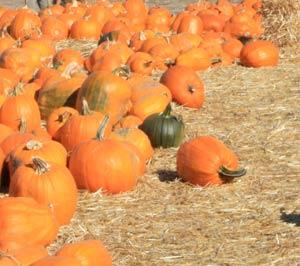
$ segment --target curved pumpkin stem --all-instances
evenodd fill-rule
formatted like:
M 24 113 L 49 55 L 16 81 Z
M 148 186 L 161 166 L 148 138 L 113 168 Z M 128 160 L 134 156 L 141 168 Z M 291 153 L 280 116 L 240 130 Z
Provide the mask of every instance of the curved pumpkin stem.
M 70 112 L 66 111 L 64 113 L 60 114 L 56 120 L 57 121 L 61 123 L 62 123 L 68 120 L 72 115 Z
M 170 102 L 166 107 L 162 114 L 166 116 L 170 116 L 172 109 Z
M 40 150 L 43 146 L 44 145 L 40 142 L 36 140 L 29 140 L 26 144 L 26 149 L 29 150 Z
M 91 114 L 91 111 L 89 107 L 88 103 L 86 99 L 83 99 L 82 102 L 82 115 L 87 115 Z
M 49 171 L 50 169 L 50 165 L 46 162 L 40 158 L 38 157 L 33 157 L 32 159 L 33 165 L 35 170 L 38 175 L 41 175 Z
M 221 166 L 219 170 L 219 174 L 221 178 L 228 182 L 237 177 L 240 177 L 245 175 L 247 171 L 245 168 L 241 168 L 236 170 L 230 170 L 224 166 Z
M 19 131 L 21 133 L 26 133 L 27 129 L 27 122 L 25 118 L 23 117 L 20 118 Z
M 122 66 L 117 68 L 112 71 L 112 74 L 116 75 L 120 77 L 123 77 L 128 79 L 129 78 L 131 73 L 130 69 L 128 65 L 124 65 Z
M 102 141 L 100 140 L 104 140 L 104 135 L 106 127 L 109 121 L 109 116 L 107 115 L 105 115 L 97 131 L 96 138 L 96 139 Z

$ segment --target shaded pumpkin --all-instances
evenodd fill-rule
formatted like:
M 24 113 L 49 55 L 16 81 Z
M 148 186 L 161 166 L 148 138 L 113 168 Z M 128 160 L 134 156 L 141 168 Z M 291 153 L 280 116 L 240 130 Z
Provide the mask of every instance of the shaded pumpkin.
M 136 52 L 136 53 L 130 56 L 127 62 L 127 64 L 130 68 L 131 71 L 137 73 L 147 75 L 151 74 L 154 68 L 154 59 L 150 54 L 142 52 Z
M 53 16 L 51 16 L 46 18 L 45 18 L 42 23 L 41 30 L 44 35 L 50 38 L 55 41 L 63 40 L 67 38 L 68 36 L 68 28 L 64 22 Z
M 92 71 L 105 71 L 112 72 L 116 69 L 122 66 L 122 62 L 123 64 L 121 56 L 117 53 L 113 51 L 108 51 L 98 60 L 95 63 L 92 68 Z
M 198 16 L 190 14 L 191 15 L 187 15 L 183 16 L 179 24 L 177 31 L 179 33 L 186 32 L 194 34 L 201 34 L 203 30 L 203 24 L 202 20 Z
M 0 54 L 2 54 L 6 49 L 11 48 L 16 45 L 16 39 L 15 41 L 12 37 L 8 36 L 4 36 L 0 38 Z
M 84 240 L 76 243 L 65 244 L 57 253 L 58 256 L 74 257 L 79 261 L 81 266 L 99 266 L 97 265 L 106 266 L 112 266 L 112 258 L 110 254 L 103 244 L 98 240 Z
M 143 121 L 138 116 L 132 115 L 127 115 L 120 120 L 116 126 L 115 124 L 115 128 L 137 128 Z
M 210 185 L 219 185 L 230 181 L 235 177 L 243 176 L 246 172 L 244 168 L 238 169 L 238 158 L 223 142 L 211 136 L 201 136 L 186 142 L 181 145 L 177 153 L 177 170 L 179 175 L 183 180 L 195 185 L 205 186 Z
M 64 71 L 69 64 L 72 63 L 76 63 L 80 66 L 83 67 L 84 61 L 84 59 L 80 52 L 76 50 L 70 48 L 66 48 L 59 51 L 54 55 L 53 60 L 53 64 L 54 68 L 59 70 L 60 71 Z
M 64 266 L 68 265 L 73 266 L 82 266 L 82 264 L 80 262 L 80 261 L 73 257 L 57 256 L 47 256 L 31 264 L 30 266 Z
M 101 25 L 95 20 L 84 18 L 83 18 L 74 22 L 71 27 L 70 32 L 70 37 L 77 40 L 98 40 L 100 36 L 101 32 Z
M 0 124 L 0 145 L 2 141 L 11 134 L 15 132 L 13 129 L 6 125 L 2 124 Z
M 46 206 L 52 206 L 53 213 L 60 225 L 64 225 L 69 223 L 75 212 L 77 201 L 77 190 L 75 182 L 72 175 L 66 166 L 50 162 L 46 162 L 45 160 L 33 155 L 32 158 L 32 162 L 18 167 L 11 177 L 9 189 L 9 195 L 15 197 L 31 197 L 37 201 L 37 202 Z M 57 150 L 55 155 L 58 155 Z
M 58 231 L 58 225 L 51 208 L 38 203 L 33 199 L 28 197 L 6 197 L 0 199 L 0 215 L 1 219 L 0 234 L 0 250 L 4 251 L 16 249 L 35 244 L 46 246 L 54 240 Z
M 234 58 L 240 58 L 240 54 L 243 47 L 243 43 L 237 39 L 235 38 L 231 38 L 226 40 L 225 40 L 223 44 L 222 43 L 222 47 L 224 51 L 225 52 L 230 55 Z
M 187 107 L 195 108 L 199 108 L 203 105 L 204 101 L 204 86 L 202 81 L 193 69 L 183 66 L 175 66 L 170 68 L 165 72 L 161 78 L 161 83 L 168 87 L 172 94 L 173 99 L 178 103 L 183 105 Z
M 41 39 L 29 39 L 22 42 L 22 47 L 24 48 L 28 48 L 32 49 L 40 54 L 41 61 L 47 63 L 48 63 L 55 53 L 55 48 L 52 41 L 45 39 L 39 38 Z
M 0 94 L 5 95 L 7 95 L 9 91 L 15 87 L 18 83 L 20 79 L 19 78 L 17 74 L 12 70 L 4 68 L 0 68 Z

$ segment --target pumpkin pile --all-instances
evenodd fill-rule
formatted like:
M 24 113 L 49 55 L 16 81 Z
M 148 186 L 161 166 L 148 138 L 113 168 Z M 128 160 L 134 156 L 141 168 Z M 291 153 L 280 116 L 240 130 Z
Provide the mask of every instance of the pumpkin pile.
M 188 4 L 183 12 L 176 14 L 161 6 L 147 7 L 143 0 L 128 0 L 121 2 L 96 1 L 93 5 L 74 1 L 63 6 L 53 5 L 37 13 L 25 7 L 17 10 L 0 7 L 0 185 L 8 190 L 9 197 L 0 199 L 0 265 L 53 265 L 111 265 L 111 256 L 99 241 L 90 240 L 66 245 L 54 256 L 49 256 L 44 248 L 54 240 L 60 226 L 69 224 L 75 212 L 77 201 L 77 188 L 94 192 L 100 189 L 107 193 L 115 194 L 133 189 L 146 170 L 146 163 L 151 160 L 156 147 L 178 147 L 184 138 L 184 124 L 181 119 L 171 114 L 171 101 L 189 108 L 201 108 L 205 100 L 205 86 L 201 79 L 201 72 L 211 68 L 240 64 L 246 67 L 274 66 L 278 64 L 278 49 L 272 42 L 258 39 L 263 33 L 260 0 L 246 0 L 236 5 L 227 0 L 220 0 L 215 4 L 207 1 Z M 222 184 L 245 174 L 245 170 L 238 167 L 238 157 L 220 141 L 210 136 L 202 136 L 182 144 L 177 153 L 177 173 L 183 180 L 196 185 Z M 97 41 L 98 45 L 86 58 L 77 50 L 66 48 L 56 51 L 56 43 L 67 39 Z M 157 73 L 161 74 L 161 80 L 156 80 Z

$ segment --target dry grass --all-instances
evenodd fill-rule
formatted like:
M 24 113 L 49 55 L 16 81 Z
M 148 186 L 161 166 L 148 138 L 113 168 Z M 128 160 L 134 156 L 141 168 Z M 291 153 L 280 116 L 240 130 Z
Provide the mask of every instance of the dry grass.
M 248 170 L 248 174 L 234 183 L 218 187 L 199 188 L 180 182 L 176 173 L 176 149 L 158 150 L 149 164 L 147 174 L 142 178 L 134 191 L 114 196 L 107 196 L 100 192 L 92 194 L 81 191 L 76 214 L 70 225 L 62 228 L 56 241 L 49 248 L 50 253 L 55 253 L 63 244 L 89 238 L 101 239 L 113 255 L 114 265 L 179 265 L 299 265 L 300 261 L 300 162 L 300 103 L 299 99 L 300 85 L 300 44 L 282 48 L 280 65 L 275 68 L 248 69 L 240 66 L 209 70 L 202 74 L 206 87 L 206 99 L 204 107 L 198 111 L 174 105 L 174 112 L 182 116 L 186 124 L 186 140 L 201 135 L 212 135 L 221 139 L 239 155 L 241 162 Z M 72 43 L 61 43 L 59 47 L 70 46 L 82 50 L 87 55 L 96 43 Z M 297 29 L 293 33 L 280 36 L 281 29 L 277 29 L 279 44 L 294 44 Z M 275 33 L 269 27 L 269 38 L 274 39 Z M 267 2 L 264 10 L 274 8 Z M 274 23 L 283 20 L 273 18 Z M 289 38 L 290 42 L 283 42 Z

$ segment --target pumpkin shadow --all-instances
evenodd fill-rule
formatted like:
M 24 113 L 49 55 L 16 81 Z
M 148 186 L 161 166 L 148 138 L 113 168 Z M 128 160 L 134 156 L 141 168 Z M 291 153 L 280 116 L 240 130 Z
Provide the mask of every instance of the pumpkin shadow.
M 8 164 L 5 162 L 3 166 L 2 173 L 0 176 L 0 193 L 8 193 L 10 180 L 9 173 Z
M 160 169 L 155 172 L 158 174 L 158 177 L 161 182 L 165 182 L 169 183 L 170 182 L 174 182 L 176 180 L 180 180 L 180 178 L 177 173 L 176 171 L 168 170 L 167 170 Z
M 287 223 L 294 224 L 296 226 L 300 226 L 300 214 L 294 213 L 287 214 L 284 210 L 281 210 L 281 214 L 280 219 L 285 222 Z

